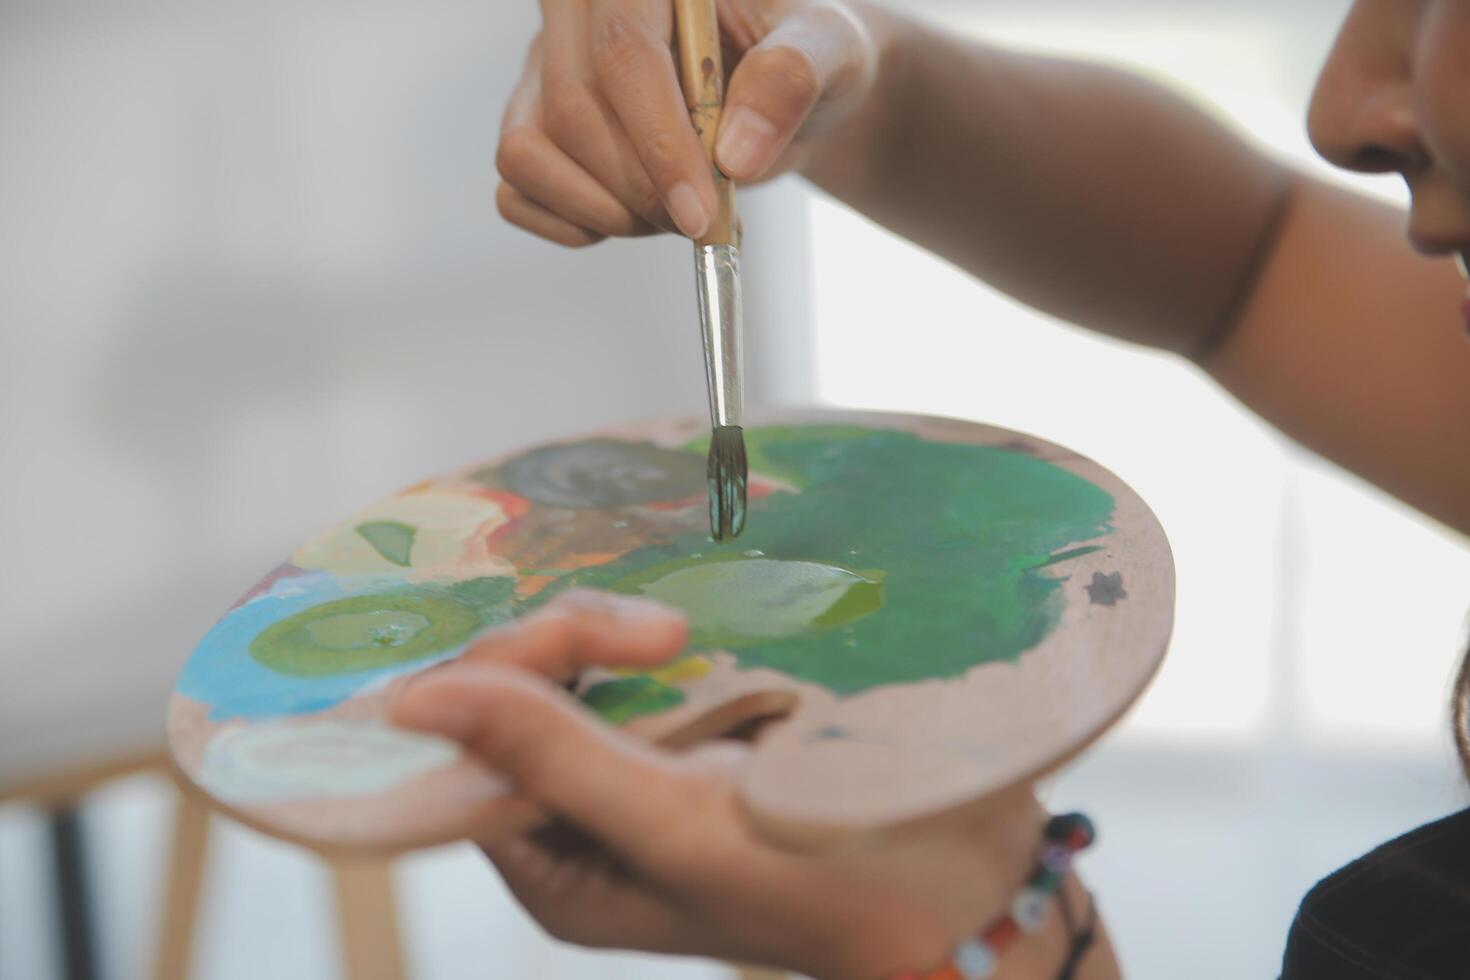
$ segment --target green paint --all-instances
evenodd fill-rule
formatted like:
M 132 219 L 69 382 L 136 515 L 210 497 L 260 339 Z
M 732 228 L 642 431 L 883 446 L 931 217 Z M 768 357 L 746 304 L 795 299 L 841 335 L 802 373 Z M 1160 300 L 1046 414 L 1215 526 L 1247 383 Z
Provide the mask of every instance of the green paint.
M 430 620 L 421 614 L 407 611 L 379 609 L 371 612 L 346 612 L 310 621 L 303 625 L 316 647 L 332 650 L 359 650 L 374 647 L 398 647 L 404 645 L 430 625 Z
M 365 523 L 357 526 L 355 530 L 386 560 L 399 566 L 406 567 L 410 564 L 410 556 L 416 533 L 415 527 L 399 522 L 385 521 Z
M 464 642 L 483 622 L 483 617 L 472 607 L 454 599 L 427 594 L 410 592 L 359 596 L 324 603 L 277 622 L 258 634 L 249 647 L 252 659 L 280 673 L 298 677 L 317 677 L 371 670 L 416 660 Z
M 1042 561 L 1028 565 L 1029 568 L 1036 569 L 1048 567 L 1103 550 L 1101 546 L 1085 546 L 1064 551 L 1047 557 Z
M 812 621 L 813 626 L 821 628 L 838 627 L 862 618 L 878 610 L 883 603 L 882 581 L 885 576 L 881 571 L 869 570 L 860 573 L 849 572 L 856 580 L 840 595 L 834 603 Z
M 516 579 L 509 576 L 492 577 L 483 577 L 457 582 L 447 586 L 422 585 L 414 589 L 418 594 L 431 595 L 442 594 L 473 609 L 480 617 L 484 625 L 491 625 L 511 618 Z
M 805 439 L 826 444 L 831 452 L 839 452 L 842 444 L 858 439 L 874 431 L 855 426 L 839 425 L 772 426 L 744 430 L 748 470 L 801 488 L 808 484 L 810 473 L 805 467 L 794 465 L 780 452 L 771 453 L 770 447 L 779 443 L 784 433 L 800 431 Z M 700 436 L 682 447 L 688 452 L 703 454 L 709 450 L 711 436 Z
M 595 684 L 580 697 L 587 706 L 611 723 L 620 724 L 638 716 L 665 711 L 685 701 L 685 694 L 677 687 L 666 684 L 647 676 L 634 676 Z
M 735 649 L 798 636 L 819 628 L 831 628 L 859 619 L 878 609 L 882 601 L 881 583 L 845 569 L 821 563 L 748 557 L 739 554 L 703 559 L 675 559 L 619 581 L 612 587 L 621 592 L 640 592 L 684 611 L 690 620 L 694 647 Z
M 671 595 L 707 622 L 693 649 L 727 648 L 743 667 L 770 667 L 845 695 L 887 684 L 956 677 L 981 662 L 1013 661 L 1040 642 L 1059 620 L 1064 600 L 1057 580 L 1044 572 L 1051 564 L 1084 553 L 1076 546 L 1111 531 L 1112 497 L 1092 483 L 1042 459 L 1001 448 L 926 441 L 908 433 L 847 426 L 788 426 L 745 430 L 751 470 L 801 488 L 797 493 L 778 492 L 751 501 L 746 531 L 736 543 L 712 545 L 702 526 L 668 543 L 641 548 L 612 562 L 561 577 L 526 605 L 540 605 L 564 589 L 581 586 Z M 763 590 L 757 576 L 725 566 L 752 557 L 830 569 L 803 581 L 783 619 L 772 615 L 774 592 Z M 804 630 L 790 629 L 809 609 L 835 596 Z M 707 442 L 686 447 L 696 466 Z M 696 576 L 669 577 L 695 567 L 715 569 Z M 843 574 L 873 583 L 861 588 Z

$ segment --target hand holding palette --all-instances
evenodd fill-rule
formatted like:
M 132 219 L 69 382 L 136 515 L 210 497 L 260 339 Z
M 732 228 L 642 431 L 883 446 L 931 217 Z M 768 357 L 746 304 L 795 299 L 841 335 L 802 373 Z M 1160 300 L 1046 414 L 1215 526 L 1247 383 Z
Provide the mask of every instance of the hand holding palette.
M 251 591 L 208 632 L 179 678 L 169 716 L 170 740 L 181 771 L 220 807 L 264 831 L 316 847 L 390 851 L 492 833 L 524 816 L 503 783 L 439 739 L 392 728 L 383 721 L 394 688 L 410 675 L 458 655 L 478 631 L 538 607 L 569 587 L 590 587 L 653 597 L 688 614 L 692 641 L 680 659 L 648 673 L 589 672 L 577 689 L 587 708 L 647 739 L 683 746 L 771 716 L 739 788 L 759 831 L 796 847 L 899 828 L 980 807 L 987 796 L 1055 768 L 1107 728 L 1141 692 L 1162 659 L 1173 620 L 1173 567 L 1166 539 L 1148 508 L 1117 478 L 1090 461 L 1032 437 L 964 422 L 913 416 L 821 412 L 747 428 L 750 470 L 748 530 L 736 541 L 718 545 L 709 538 L 702 427 L 692 419 L 544 446 L 412 487 L 309 541 Z

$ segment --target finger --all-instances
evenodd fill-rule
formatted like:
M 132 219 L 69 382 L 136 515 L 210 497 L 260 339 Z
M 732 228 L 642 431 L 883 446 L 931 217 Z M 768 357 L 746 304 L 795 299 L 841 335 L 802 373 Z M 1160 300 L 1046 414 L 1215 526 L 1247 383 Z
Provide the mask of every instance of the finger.
M 546 40 L 542 70 L 540 107 L 542 128 L 559 148 L 586 171 L 628 209 L 648 223 L 670 232 L 677 229 L 613 109 L 601 94 L 592 59 L 587 14 L 582 3 L 545 6 Z
M 654 233 L 657 229 L 632 212 L 579 165 L 558 148 L 541 128 L 538 109 L 541 92 L 539 59 L 534 59 L 511 95 L 502 122 L 496 164 L 501 177 L 524 197 L 576 226 L 603 236 L 634 236 Z
M 705 782 L 688 778 L 653 749 L 600 722 L 573 702 L 564 692 L 524 672 L 490 665 L 457 663 L 414 679 L 392 705 L 393 723 L 455 739 L 490 768 L 507 777 L 521 796 L 589 833 L 630 864 L 662 875 L 675 866 L 692 873 L 704 859 L 696 838 L 705 822 L 712 822 Z
M 580 589 L 570 590 L 533 613 L 484 633 L 467 648 L 459 662 L 496 664 L 528 670 L 558 681 L 570 680 L 589 666 L 651 668 L 664 663 L 683 649 L 688 639 L 688 622 L 680 612 L 648 599 Z
M 506 220 L 522 229 L 567 247 L 583 247 L 601 241 L 605 236 L 591 230 L 575 225 L 522 195 L 508 184 L 502 183 L 497 187 L 496 198 L 497 209 Z
M 841 6 L 821 4 L 802 8 L 783 21 L 741 60 L 732 77 L 716 145 L 716 159 L 722 171 L 738 181 L 754 180 L 768 171 L 820 104 L 843 102 L 845 96 L 862 91 L 872 67 L 871 43 L 863 26 Z
M 715 216 L 717 201 L 709 162 L 690 120 L 669 46 L 672 23 L 667 0 L 648 0 L 636 4 L 623 0 L 594 0 L 590 24 L 594 68 L 602 91 L 617 116 L 668 213 L 686 236 L 696 238 L 703 234 Z
M 585 229 L 599 237 L 629 237 L 653 234 L 660 230 L 633 212 L 604 188 L 581 167 L 562 152 L 540 131 L 525 129 L 503 135 L 497 155 L 497 167 L 503 179 L 521 195 L 544 210 L 557 215 L 573 226 Z

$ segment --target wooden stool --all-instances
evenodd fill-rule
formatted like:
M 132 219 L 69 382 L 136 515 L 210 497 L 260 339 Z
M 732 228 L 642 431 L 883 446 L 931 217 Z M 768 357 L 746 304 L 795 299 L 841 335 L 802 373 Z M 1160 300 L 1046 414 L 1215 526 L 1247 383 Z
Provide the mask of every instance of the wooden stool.
M 179 791 L 176 798 L 166 883 L 157 939 L 154 976 L 159 980 L 187 980 L 194 951 L 194 942 L 203 881 L 210 824 L 209 808 L 187 792 Z
M 59 875 L 65 879 L 58 889 L 64 941 L 63 959 L 68 980 L 83 980 L 98 975 L 75 812 L 84 797 L 113 779 L 150 772 L 174 776 L 165 752 L 161 750 L 123 757 L 83 769 L 37 779 L 0 790 L 0 803 L 17 803 L 46 809 L 52 817 Z M 402 980 L 405 976 L 390 862 L 376 861 L 329 861 L 335 887 L 345 976 L 351 980 Z M 191 972 L 212 820 L 210 808 L 197 794 L 182 789 L 177 794 L 171 830 L 167 872 L 152 975 L 157 980 L 188 980 Z
M 337 902 L 345 976 L 353 980 L 401 980 L 406 976 L 401 947 L 395 892 L 391 862 L 381 859 L 360 859 L 333 863 L 332 871 Z
M 166 753 L 160 748 L 152 751 L 133 754 L 51 775 L 25 778 L 9 786 L 0 787 L 0 804 L 13 803 L 37 807 L 48 811 L 57 884 L 57 910 L 62 940 L 62 963 L 67 980 L 92 980 L 97 974 L 94 928 L 85 857 L 85 844 L 79 810 L 80 801 L 95 788 L 111 779 L 157 768 L 163 764 Z
M 387 859 L 332 860 L 318 855 L 331 868 L 336 902 L 343 973 L 347 980 L 402 980 L 407 976 L 404 966 L 391 861 Z M 156 980 L 185 980 L 189 978 L 212 816 L 209 806 L 197 793 L 180 784 L 174 773 L 178 789 L 166 892 L 157 949 Z

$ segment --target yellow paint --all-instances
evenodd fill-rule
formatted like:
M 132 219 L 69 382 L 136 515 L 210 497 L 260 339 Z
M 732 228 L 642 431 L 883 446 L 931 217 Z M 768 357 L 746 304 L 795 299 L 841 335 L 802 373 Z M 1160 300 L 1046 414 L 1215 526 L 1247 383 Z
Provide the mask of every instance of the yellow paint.
M 613 671 L 623 676 L 639 675 L 648 677 L 663 684 L 675 685 L 701 679 L 709 674 L 713 668 L 711 662 L 703 656 L 691 655 L 679 659 L 655 671 L 639 671 L 627 669 Z

